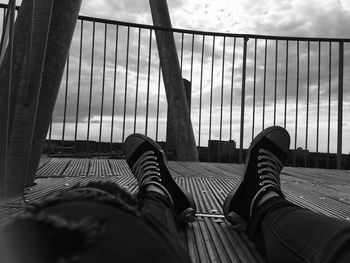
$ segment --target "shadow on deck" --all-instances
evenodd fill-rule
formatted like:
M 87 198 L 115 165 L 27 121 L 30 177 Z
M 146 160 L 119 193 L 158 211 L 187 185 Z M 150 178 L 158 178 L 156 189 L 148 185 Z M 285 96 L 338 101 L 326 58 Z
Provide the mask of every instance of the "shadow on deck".
M 193 195 L 197 205 L 197 221 L 187 226 L 181 233 L 182 241 L 194 262 L 260 262 L 264 261 L 244 232 L 240 231 L 229 225 L 223 216 L 221 206 L 227 194 L 234 188 L 243 170 L 243 165 L 234 164 L 169 162 L 172 175 L 181 186 Z M 137 184 L 124 160 L 110 159 L 86 159 L 53 158 L 41 160 L 37 174 L 36 185 L 26 190 L 25 199 L 31 203 L 70 187 L 78 182 L 82 184 L 96 180 L 110 180 L 117 183 L 133 192 L 137 191 Z M 281 176 L 283 189 L 287 199 L 299 205 L 324 214 L 350 221 L 350 171 L 295 168 L 285 167 Z M 0 204 L 0 225 L 10 221 L 12 216 L 21 213 L 24 201 L 20 197 L 9 200 L 3 200 Z

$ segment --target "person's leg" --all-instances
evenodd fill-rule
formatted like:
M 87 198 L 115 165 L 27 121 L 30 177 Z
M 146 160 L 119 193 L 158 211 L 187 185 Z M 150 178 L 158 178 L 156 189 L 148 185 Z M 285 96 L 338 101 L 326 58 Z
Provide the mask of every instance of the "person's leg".
M 139 195 L 148 197 L 150 192 L 157 193 L 165 197 L 167 201 L 165 203 L 170 203 L 170 207 L 176 219 L 179 223 L 185 223 L 195 221 L 195 216 L 196 206 L 192 197 L 175 182 L 171 175 L 167 165 L 167 160 L 161 147 L 149 137 L 139 134 L 131 134 L 125 141 L 125 152 L 128 164 L 138 182 L 139 190 Z M 154 201 L 154 197 L 149 200 Z M 154 202 L 151 202 L 153 205 L 154 208 Z
M 178 234 L 178 230 L 181 225 L 195 220 L 196 205 L 192 197 L 175 182 L 171 175 L 167 165 L 167 160 L 161 147 L 149 137 L 139 134 L 131 134 L 125 141 L 125 152 L 128 164 L 134 175 L 137 180 L 139 189 L 137 195 L 143 204 L 143 209 L 145 213 L 145 219 L 150 226 L 155 230 L 170 237 L 173 244 L 180 244 L 180 239 Z
M 85 186 L 75 188 L 64 192 L 59 196 L 34 205 L 27 211 L 25 215 L 19 218 L 0 231 L 0 262 L 16 263 L 23 262 L 54 262 L 58 261 L 97 262 L 176 262 L 191 263 L 189 256 L 181 246 L 178 238 L 172 234 L 169 226 L 176 226 L 169 216 L 169 221 L 164 220 L 164 214 L 170 213 L 171 208 L 167 207 L 168 201 L 159 194 L 153 192 L 148 194 L 141 200 L 131 195 L 114 183 L 93 182 Z M 150 213 L 155 213 L 151 217 Z
M 349 257 L 350 225 L 348 221 L 332 218 L 300 207 L 288 201 L 281 197 L 274 197 L 269 199 L 254 209 L 248 226 L 249 234 L 252 239 L 258 248 L 270 262 L 306 262 L 350 262 L 349 259 L 345 261 L 345 257 Z M 346 243 L 349 243 L 346 249 Z
M 179 225 L 178 217 L 176 213 L 175 209 L 171 202 L 163 195 L 154 191 L 147 191 L 142 194 L 141 198 L 144 204 L 143 207 L 145 212 L 145 216 L 148 222 L 153 225 L 157 225 L 157 227 L 162 229 L 162 230 L 170 233 L 172 237 L 173 237 L 179 241 L 179 237 L 178 233 Z
M 20 218 L 0 232 L 0 262 L 42 262 L 80 260 L 84 262 L 167 262 L 180 262 L 187 263 L 191 262 L 189 255 L 181 245 L 177 230 L 178 224 L 195 221 L 195 204 L 191 196 L 180 188 L 172 178 L 168 169 L 164 153 L 158 145 L 148 137 L 140 135 L 128 136 L 125 146 L 128 163 L 139 183 L 139 192 L 136 199 L 117 185 L 113 183 L 94 182 L 82 187 L 76 187 L 51 200 L 47 200 L 40 204 L 35 204 L 25 218 Z M 30 242 L 35 239 L 39 242 Z
M 344 260 L 350 256 L 346 248 L 349 243 L 350 233 L 350 226 L 348 222 L 335 219 L 301 208 L 285 200 L 280 187 L 280 173 L 289 150 L 290 138 L 286 130 L 280 127 L 270 127 L 259 134 L 253 141 L 250 146 L 245 170 L 241 180 L 238 185 L 227 197 L 223 206 L 224 213 L 227 220 L 234 224 L 244 221 L 248 224 L 248 230 L 251 237 L 259 249 L 269 262 L 349 262 Z

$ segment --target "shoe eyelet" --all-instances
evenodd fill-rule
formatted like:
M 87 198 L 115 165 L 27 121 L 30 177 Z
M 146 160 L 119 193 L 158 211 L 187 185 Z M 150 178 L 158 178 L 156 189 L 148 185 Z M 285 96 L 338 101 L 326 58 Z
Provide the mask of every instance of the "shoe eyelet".
M 259 153 L 263 153 L 263 149 L 259 149 Z
M 263 183 L 259 183 L 259 186 L 263 186 Z
M 257 166 L 260 167 L 261 167 L 261 163 L 258 163 Z
M 259 175 L 261 173 L 263 172 L 260 170 L 258 170 Z
M 264 176 L 259 176 L 259 180 L 260 178 L 262 181 L 263 177 Z
M 258 160 L 261 160 L 261 156 L 258 156 Z

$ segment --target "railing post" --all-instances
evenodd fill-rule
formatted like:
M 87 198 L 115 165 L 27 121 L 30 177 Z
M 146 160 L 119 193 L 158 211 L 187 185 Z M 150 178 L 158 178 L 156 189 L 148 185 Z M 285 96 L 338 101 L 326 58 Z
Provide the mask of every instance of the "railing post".
M 343 117 L 343 83 L 344 63 L 344 44 L 343 42 L 339 42 L 339 56 L 338 77 L 338 124 L 337 145 L 337 169 L 341 169 L 342 167 L 342 137 Z
M 246 71 L 247 51 L 247 43 L 249 39 L 246 37 L 244 38 L 243 49 L 243 58 L 242 77 L 242 84 L 241 103 L 241 115 L 240 134 L 240 139 L 239 158 L 239 163 L 243 163 L 243 148 L 244 128 L 244 124 L 245 104 L 245 93 L 246 75 Z

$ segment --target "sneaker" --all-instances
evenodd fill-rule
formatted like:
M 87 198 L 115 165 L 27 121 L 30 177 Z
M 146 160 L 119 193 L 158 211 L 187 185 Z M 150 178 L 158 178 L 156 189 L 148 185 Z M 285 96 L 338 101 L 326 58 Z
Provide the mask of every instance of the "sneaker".
M 263 195 L 270 191 L 274 191 L 284 198 L 280 185 L 280 174 L 289 151 L 290 137 L 288 133 L 283 127 L 274 126 L 266 129 L 257 135 L 249 147 L 246 163 L 243 175 L 237 186 L 229 194 L 223 204 L 223 211 L 226 219 L 232 223 L 239 223 L 248 221 L 251 216 L 253 209 Z
M 174 206 L 179 218 L 179 222 L 184 223 L 195 221 L 196 206 L 194 200 L 188 193 L 181 189 L 177 183 L 175 182 L 170 173 L 167 164 L 167 160 L 164 152 L 158 144 L 150 138 L 141 134 L 131 134 L 125 141 L 125 152 L 128 164 L 139 184 L 139 191 L 146 189 L 149 185 L 153 185 L 164 192 Z

